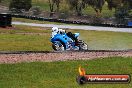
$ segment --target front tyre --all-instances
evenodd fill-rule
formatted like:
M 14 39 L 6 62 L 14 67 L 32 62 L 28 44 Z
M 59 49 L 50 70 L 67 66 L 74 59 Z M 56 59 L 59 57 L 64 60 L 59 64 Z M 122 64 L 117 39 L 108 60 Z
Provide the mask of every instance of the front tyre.
M 65 50 L 63 45 L 59 42 L 54 43 L 52 44 L 52 48 L 56 51 L 64 51 Z

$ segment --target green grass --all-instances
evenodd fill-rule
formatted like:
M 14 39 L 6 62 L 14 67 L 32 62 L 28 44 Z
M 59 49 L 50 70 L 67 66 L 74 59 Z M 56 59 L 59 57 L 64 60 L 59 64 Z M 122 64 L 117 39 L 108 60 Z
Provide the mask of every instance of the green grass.
M 14 34 L 17 33 L 50 33 L 51 29 L 50 31 L 49 28 L 35 27 L 28 26 L 18 25 L 12 25 L 14 26 L 10 29 L 11 28 L 8 29 L 4 28 L 0 28 L 0 33 Z
M 114 10 L 109 10 L 107 5 L 105 4 L 102 9 L 102 11 L 101 16 L 106 17 L 112 17 L 114 14 L 115 10 L 113 9 Z M 91 16 L 96 15 L 96 13 L 94 9 L 90 6 L 89 6 L 83 10 L 83 14 L 84 14 L 93 15 Z
M 89 49 L 95 49 L 95 50 L 97 49 L 102 50 L 102 49 L 106 50 L 104 49 L 116 50 L 131 49 L 132 49 L 132 38 L 131 33 L 126 33 L 112 32 L 96 31 L 82 31 L 76 30 L 78 31 L 75 31 L 80 33 L 80 37 L 87 42 L 88 46 L 89 44 Z
M 78 75 L 78 68 L 80 65 L 86 69 L 86 73 L 89 74 L 128 74 L 132 75 L 132 58 L 113 57 L 113 58 L 98 59 L 94 60 L 79 61 L 75 61 L 57 62 L 36 62 L 28 63 L 10 64 L 1 64 L 0 67 L 0 88 L 130 88 L 132 87 L 132 83 L 128 84 L 94 84 L 78 85 L 76 82 L 76 78 Z
M 33 0 L 32 5 L 35 6 L 40 6 L 41 9 L 45 11 L 49 11 L 50 10 L 49 6 L 48 1 L 42 0 L 39 1 L 35 0 L 37 1 Z
M 52 50 L 51 48 L 51 44 L 49 39 L 50 39 L 49 35 L 47 38 L 46 35 L 30 35 L 14 34 L 2 34 L 0 35 L 1 39 L 0 46 L 0 51 L 37 51 L 44 50 L 42 51 Z
M 47 50 L 45 51 L 50 50 L 52 50 L 50 40 L 50 33 L 49 35 L 50 30 L 45 30 L 44 28 L 40 28 L 21 26 L 15 26 L 15 29 L 0 29 L 0 34 L 1 32 L 0 37 L 1 38 L 0 45 L 0 51 L 23 51 L 27 50 L 25 51 L 30 51 L 35 50 L 33 51 Z M 25 34 L 27 33 L 32 33 L 30 34 Z
M 50 41 L 51 32 L 52 31 L 48 29 L 50 28 L 33 27 L 27 26 L 14 26 L 15 29 L 0 29 L 0 51 L 33 51 L 31 50 L 40 51 L 44 51 L 46 50 L 51 51 L 52 49 Z M 79 32 L 80 34 L 80 38 L 84 40 L 88 45 L 90 50 L 117 50 L 132 49 L 132 38 L 131 33 L 127 33 L 113 32 L 93 31 L 79 30 L 67 30 L 67 32 L 69 31 L 74 32 L 72 33 Z M 29 33 L 31 34 L 26 34 Z

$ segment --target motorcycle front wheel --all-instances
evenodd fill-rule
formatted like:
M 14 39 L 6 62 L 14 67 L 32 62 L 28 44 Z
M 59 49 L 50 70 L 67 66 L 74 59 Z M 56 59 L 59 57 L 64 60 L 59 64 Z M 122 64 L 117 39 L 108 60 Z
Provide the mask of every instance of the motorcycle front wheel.
M 52 48 L 56 51 L 64 51 L 65 50 L 63 45 L 59 42 L 55 42 L 57 43 L 52 44 Z

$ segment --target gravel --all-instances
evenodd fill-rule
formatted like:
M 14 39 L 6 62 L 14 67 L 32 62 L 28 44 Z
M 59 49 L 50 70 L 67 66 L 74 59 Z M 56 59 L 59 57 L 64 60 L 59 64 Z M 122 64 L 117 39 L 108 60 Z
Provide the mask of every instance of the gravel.
M 117 56 L 126 57 L 132 57 L 132 50 L 130 51 L 114 51 L 116 52 L 110 51 L 105 51 L 101 52 L 97 51 L 85 52 L 81 51 L 83 52 L 55 52 L 39 53 L 26 53 L 10 54 L 12 53 L 8 54 L 0 54 L 0 64 L 6 63 L 10 63 L 10 64 L 14 63 L 29 62 L 34 62 L 38 61 L 45 62 L 62 61 L 73 60 L 86 60 L 98 58 L 113 57 Z

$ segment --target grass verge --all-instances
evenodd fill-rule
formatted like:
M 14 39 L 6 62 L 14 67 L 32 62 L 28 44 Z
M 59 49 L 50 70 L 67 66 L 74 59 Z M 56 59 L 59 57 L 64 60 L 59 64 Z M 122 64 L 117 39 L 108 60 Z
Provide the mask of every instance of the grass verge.
M 45 51 L 52 50 L 50 40 L 50 30 L 47 30 L 48 28 L 45 30 L 45 28 L 41 28 L 26 26 L 14 26 L 14 29 L 0 29 L 0 36 L 1 40 L 0 41 L 0 51 L 41 51 L 41 50 Z
M 11 64 L 0 64 L 0 88 L 130 88 L 132 87 L 132 83 L 128 84 L 89 84 L 83 85 L 81 86 L 76 83 L 76 78 L 78 74 L 78 68 L 80 65 L 86 69 L 86 73 L 89 74 L 128 74 L 132 75 L 132 58 L 114 57 L 113 58 L 97 59 L 93 60 L 79 61 L 75 61 L 57 62 L 37 62 L 29 63 Z

